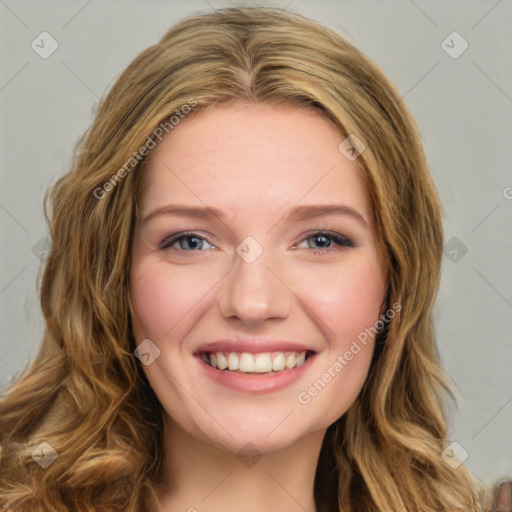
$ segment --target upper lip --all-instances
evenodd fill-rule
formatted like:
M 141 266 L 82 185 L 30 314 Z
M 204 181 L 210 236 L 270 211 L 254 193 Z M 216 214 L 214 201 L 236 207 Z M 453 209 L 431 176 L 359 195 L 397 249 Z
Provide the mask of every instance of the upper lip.
M 316 352 L 312 347 L 297 341 L 271 338 L 248 338 L 233 336 L 233 337 L 221 339 L 215 341 L 202 344 L 194 351 L 194 355 L 200 355 L 201 353 L 230 352 L 238 352 L 257 353 L 279 351 L 292 351 L 301 352 L 305 351 Z

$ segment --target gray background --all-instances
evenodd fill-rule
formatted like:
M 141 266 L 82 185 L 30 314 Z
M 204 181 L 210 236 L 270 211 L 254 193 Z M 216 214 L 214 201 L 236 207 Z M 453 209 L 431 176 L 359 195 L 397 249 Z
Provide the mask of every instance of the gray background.
M 287 0 L 257 3 L 304 14 L 340 32 L 375 61 L 395 83 L 420 126 L 428 161 L 444 205 L 446 241 L 442 283 L 435 309 L 436 329 L 444 368 L 455 383 L 459 409 L 452 408 L 450 441 L 456 441 L 469 455 L 464 464 L 485 483 L 512 474 L 512 369 L 512 267 L 511 263 L 512 245 L 512 79 L 512 1 L 453 1 L 397 0 L 392 2 Z M 41 200 L 48 185 L 70 168 L 75 142 L 93 120 L 93 109 L 125 68 L 146 47 L 156 42 L 173 23 L 197 10 L 256 4 L 201 0 L 193 1 L 26 1 L 0 0 L 2 52 L 0 86 L 1 135 L 0 214 L 1 237 L 0 278 L 0 390 L 5 390 L 36 352 L 44 328 L 35 289 L 44 256 L 46 229 Z M 55 52 L 43 59 L 31 46 L 33 40 L 41 53 L 51 48 L 48 36 L 39 36 L 45 30 L 59 43 Z

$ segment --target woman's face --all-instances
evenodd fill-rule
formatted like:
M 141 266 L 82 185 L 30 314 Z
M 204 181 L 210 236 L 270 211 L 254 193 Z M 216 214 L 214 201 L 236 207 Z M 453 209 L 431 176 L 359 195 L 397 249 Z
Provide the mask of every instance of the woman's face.
M 262 453 L 282 448 L 325 428 L 343 415 L 355 400 L 367 376 L 374 344 L 373 329 L 383 310 L 385 276 L 378 255 L 371 219 L 372 213 L 357 165 L 337 149 L 343 139 L 333 125 L 317 112 L 306 112 L 287 106 L 237 105 L 219 106 L 182 120 L 151 152 L 142 179 L 140 201 L 141 213 L 134 232 L 130 278 L 134 333 L 148 380 L 170 419 L 193 436 L 236 452 L 250 442 Z

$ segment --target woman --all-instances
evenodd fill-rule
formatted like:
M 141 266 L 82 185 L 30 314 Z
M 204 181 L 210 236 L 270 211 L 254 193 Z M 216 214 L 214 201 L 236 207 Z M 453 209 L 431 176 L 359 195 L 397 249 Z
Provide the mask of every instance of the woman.
M 195 510 L 422 511 L 483 511 L 489 501 L 462 466 L 446 462 L 447 426 L 443 401 L 449 389 L 438 360 L 431 315 L 439 278 L 443 239 L 440 202 L 427 169 L 416 127 L 395 89 L 372 62 L 336 34 L 305 18 L 272 9 L 226 9 L 184 20 L 135 60 L 112 88 L 82 144 L 71 172 L 59 180 L 50 194 L 52 247 L 43 275 L 40 298 L 47 325 L 42 347 L 35 361 L 0 403 L 0 440 L 3 451 L 0 473 L 1 505 L 10 510 Z

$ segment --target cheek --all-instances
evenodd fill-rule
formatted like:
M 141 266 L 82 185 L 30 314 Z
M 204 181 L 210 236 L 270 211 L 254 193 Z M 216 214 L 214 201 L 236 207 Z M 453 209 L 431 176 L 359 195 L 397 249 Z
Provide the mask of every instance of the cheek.
M 301 284 L 300 295 L 321 322 L 327 339 L 333 340 L 337 343 L 350 341 L 367 327 L 374 325 L 378 319 L 384 297 L 384 281 L 380 268 L 372 254 L 361 253 L 361 257 L 354 257 L 334 268 L 330 265 L 326 265 L 324 269 L 320 268 L 313 272 L 305 273 L 308 277 L 298 280 Z
M 326 427 L 345 413 L 355 401 L 367 377 L 373 351 L 375 331 L 372 329 L 378 320 L 384 295 L 384 281 L 380 268 L 370 253 L 346 262 L 335 270 L 327 269 L 324 276 L 320 270 L 314 275 L 310 275 L 302 290 L 302 297 L 308 297 L 307 305 L 318 319 L 317 325 L 321 327 L 328 343 L 328 348 L 319 358 L 316 372 L 297 395 L 297 402 L 304 407 L 303 412 L 311 417 L 315 428 Z
M 210 287 L 209 280 L 204 278 L 201 272 L 181 269 L 171 269 L 169 265 L 164 262 L 153 262 L 149 261 L 133 261 L 131 275 L 131 296 L 135 317 L 134 322 L 143 332 L 137 335 L 161 340 L 171 329 L 178 328 L 177 324 L 181 321 L 194 306 L 198 304 Z

